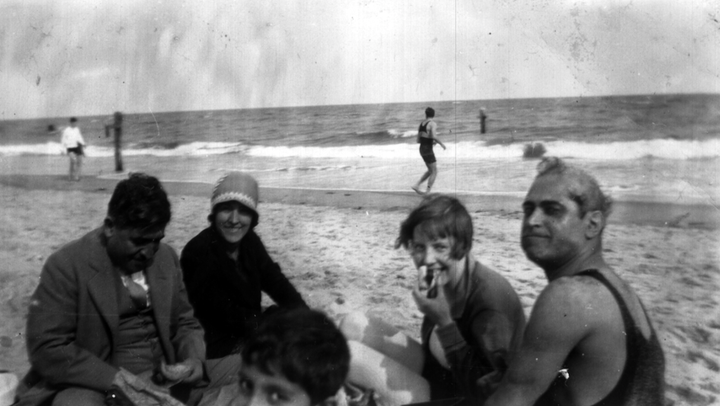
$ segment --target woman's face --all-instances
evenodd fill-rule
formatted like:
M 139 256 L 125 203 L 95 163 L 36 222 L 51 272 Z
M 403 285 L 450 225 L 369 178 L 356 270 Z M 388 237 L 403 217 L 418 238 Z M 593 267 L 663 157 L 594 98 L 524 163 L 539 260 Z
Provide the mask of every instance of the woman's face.
M 452 238 L 429 238 L 418 224 L 414 229 L 412 241 L 410 245 L 412 258 L 416 267 L 426 266 L 428 272 L 432 271 L 435 276 L 445 273 L 446 281 L 452 284 L 460 280 L 461 275 L 465 259 L 464 257 L 458 260 L 454 259 L 450 256 L 454 242 Z
M 216 214 L 214 220 L 214 225 L 216 229 L 229 244 L 239 244 L 242 239 L 250 229 L 252 224 L 253 214 L 237 201 L 229 201 L 220 203 L 215 207 Z

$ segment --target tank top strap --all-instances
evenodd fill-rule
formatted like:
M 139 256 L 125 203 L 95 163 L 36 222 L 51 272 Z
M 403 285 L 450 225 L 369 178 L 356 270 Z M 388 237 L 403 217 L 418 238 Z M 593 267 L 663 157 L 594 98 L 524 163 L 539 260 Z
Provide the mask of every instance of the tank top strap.
M 603 284 L 612 294 L 615 300 L 618 304 L 620 308 L 626 329 L 628 326 L 627 322 L 629 317 L 630 324 L 634 325 L 628 308 L 624 300 L 617 289 L 612 285 L 602 273 L 595 269 L 589 269 L 576 274 L 576 276 L 589 276 L 597 280 Z
M 651 328 L 651 336 L 649 340 L 645 339 L 632 317 L 625 301 L 616 287 L 611 284 L 605 276 L 596 269 L 589 269 L 574 275 L 577 276 L 589 276 L 601 282 L 612 294 L 621 312 L 626 338 L 626 360 L 620 378 L 614 388 L 601 400 L 593 406 L 610 406 L 623 404 L 631 404 L 639 406 L 653 406 L 664 403 L 664 357 L 660 343 L 655 331 Z M 551 385 L 550 389 L 543 394 L 539 404 L 554 403 L 553 387 L 564 384 L 564 380 L 559 374 Z M 643 311 L 647 319 L 647 315 L 643 306 Z
M 640 332 L 631 316 L 628 306 L 616 287 L 610 283 L 608 279 L 596 269 L 589 269 L 576 274 L 578 276 L 589 276 L 599 281 L 610 291 L 619 307 L 621 312 L 626 338 L 626 358 L 622 373 L 616 385 L 608 395 L 593 406 L 608 406 L 617 404 L 621 404 L 626 397 L 628 390 L 632 385 L 633 373 L 638 361 L 638 348 L 640 336 Z

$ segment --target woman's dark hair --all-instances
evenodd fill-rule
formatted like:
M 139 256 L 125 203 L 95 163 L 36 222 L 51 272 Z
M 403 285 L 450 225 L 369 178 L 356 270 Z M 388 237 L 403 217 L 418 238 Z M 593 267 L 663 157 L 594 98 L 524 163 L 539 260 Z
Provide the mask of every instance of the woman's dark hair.
M 433 194 L 425 198 L 409 215 L 401 224 L 400 233 L 395 243 L 396 248 L 402 246 L 407 249 L 412 241 L 414 231 L 417 226 L 430 238 L 451 238 L 454 243 L 450 254 L 451 258 L 458 260 L 464 257 L 472 249 L 473 231 L 472 219 L 463 204 L 456 198 L 447 195 Z

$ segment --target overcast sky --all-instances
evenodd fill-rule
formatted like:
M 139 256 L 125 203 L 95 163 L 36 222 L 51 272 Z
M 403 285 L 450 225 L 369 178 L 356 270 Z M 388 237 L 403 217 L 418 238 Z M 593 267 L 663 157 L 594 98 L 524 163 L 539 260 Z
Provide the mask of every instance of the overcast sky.
M 230 0 L 196 1 L 154 0 L 20 1 L 0 0 L 0 120 L 18 118 L 141 112 L 421 101 L 701 92 L 720 93 L 720 0 L 557 1 L 553 0 L 359 0 Z

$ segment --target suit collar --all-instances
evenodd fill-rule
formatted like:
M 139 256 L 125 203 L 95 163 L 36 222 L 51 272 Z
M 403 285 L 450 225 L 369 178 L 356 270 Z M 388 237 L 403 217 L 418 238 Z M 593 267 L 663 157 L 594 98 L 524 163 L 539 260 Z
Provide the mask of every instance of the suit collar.
M 89 267 L 97 273 L 88 280 L 88 287 L 89 293 L 99 310 L 99 314 L 103 317 L 109 328 L 111 333 L 111 337 L 117 336 L 119 320 L 118 299 L 118 288 L 122 283 L 118 274 L 115 270 L 107 253 L 103 232 L 103 226 L 83 237 L 89 239 L 87 246 L 89 248 L 87 252 Z
M 89 234 L 84 238 L 88 238 L 88 265 L 97 273 L 88 281 L 88 288 L 90 295 L 98 308 L 101 315 L 111 330 L 111 337 L 116 337 L 118 333 L 119 319 L 118 296 L 118 290 L 124 288 L 119 273 L 113 265 L 106 251 L 102 226 Z M 169 317 L 172 305 L 172 284 L 168 279 L 168 275 L 162 272 L 161 265 L 161 246 L 152 265 L 145 271 L 146 280 L 150 288 L 151 305 L 153 309 L 159 336 L 170 337 Z
M 150 289 L 149 293 L 151 300 L 151 304 L 157 327 L 159 336 L 164 337 L 170 337 L 170 331 L 169 318 L 172 309 L 173 287 L 168 275 L 162 272 L 159 262 L 159 256 L 160 252 L 158 251 L 154 262 L 145 272 L 146 279 Z

